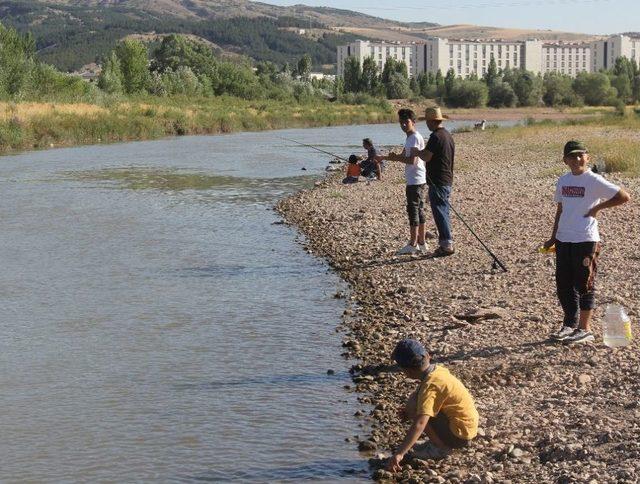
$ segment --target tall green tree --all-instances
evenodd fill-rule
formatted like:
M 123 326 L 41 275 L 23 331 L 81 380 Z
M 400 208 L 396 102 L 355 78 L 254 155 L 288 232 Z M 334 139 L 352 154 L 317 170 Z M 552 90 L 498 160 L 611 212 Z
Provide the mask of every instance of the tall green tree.
M 344 88 L 345 92 L 360 92 L 361 88 L 361 81 L 362 71 L 359 60 L 354 57 L 350 57 L 345 60 L 344 67 L 344 73 L 343 77 L 344 83 Z
M 115 49 L 115 53 L 120 61 L 124 91 L 128 94 L 140 93 L 146 89 L 149 79 L 149 66 L 148 51 L 145 45 L 139 41 L 130 39 L 126 39 L 118 44 Z
M 123 92 L 123 79 L 120 61 L 114 51 L 111 54 L 104 64 L 98 80 L 98 87 L 104 91 L 111 94 L 118 94 Z
M 376 61 L 371 57 L 366 57 L 363 62 L 362 66 L 361 83 L 361 89 L 366 92 L 372 95 L 376 95 L 379 93 L 380 83 L 380 77 Z
M 305 53 L 299 60 L 297 64 L 297 71 L 299 76 L 304 80 L 308 80 L 312 65 L 311 57 Z
M 454 69 L 450 68 L 447 72 L 444 81 L 444 97 L 447 98 L 451 97 L 456 81 L 456 77 Z
M 491 87 L 494 83 L 498 81 L 500 77 L 498 71 L 495 59 L 492 54 L 491 56 L 487 71 L 483 78 L 488 87 Z

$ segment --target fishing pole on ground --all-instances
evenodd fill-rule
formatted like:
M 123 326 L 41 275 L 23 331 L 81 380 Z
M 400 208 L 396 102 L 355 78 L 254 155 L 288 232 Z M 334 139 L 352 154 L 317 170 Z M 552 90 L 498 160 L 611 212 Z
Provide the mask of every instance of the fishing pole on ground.
M 449 208 L 458 218 L 471 233 L 492 258 L 493 259 L 492 268 L 495 269 L 500 268 L 505 272 L 507 272 L 507 268 L 475 232 L 459 213 L 455 209 L 447 198 L 443 197 L 438 193 L 439 197 L 444 200 Z M 336 158 L 348 162 L 346 159 L 327 151 L 318 148 L 314 146 L 286 138 L 280 137 L 281 139 L 298 144 L 335 157 Z M 426 174 L 427 181 L 429 186 L 432 186 L 437 189 L 437 186 L 433 184 L 430 178 Z

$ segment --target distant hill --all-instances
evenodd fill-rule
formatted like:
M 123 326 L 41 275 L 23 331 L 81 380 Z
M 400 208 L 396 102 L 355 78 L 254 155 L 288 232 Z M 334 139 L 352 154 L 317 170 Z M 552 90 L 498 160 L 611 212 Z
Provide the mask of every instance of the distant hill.
M 330 67 L 336 60 L 336 46 L 358 39 L 397 41 L 419 41 L 429 36 L 460 38 L 497 38 L 520 39 L 533 37 L 557 40 L 590 40 L 593 36 L 547 31 L 504 29 L 467 25 L 441 26 L 430 22 L 406 23 L 393 21 L 342 9 L 299 5 L 283 7 L 245 0 L 0 0 L 0 22 L 34 34 L 40 58 L 64 70 L 74 70 L 83 65 L 102 60 L 118 41 L 133 34 L 152 43 L 167 33 L 182 33 L 199 37 L 216 46 L 221 53 L 247 56 L 259 61 L 270 61 L 280 64 L 296 62 L 305 52 L 312 56 L 313 65 Z

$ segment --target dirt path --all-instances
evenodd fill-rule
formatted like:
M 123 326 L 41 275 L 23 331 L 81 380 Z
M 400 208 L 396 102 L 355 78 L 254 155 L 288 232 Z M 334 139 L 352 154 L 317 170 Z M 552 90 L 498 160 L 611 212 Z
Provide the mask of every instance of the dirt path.
M 355 368 L 389 362 L 389 356 L 398 339 L 411 336 L 421 340 L 436 359 L 450 368 L 471 390 L 481 416 L 481 435 L 472 447 L 439 462 L 415 462 L 394 476 L 378 471 L 375 478 L 419 482 L 637 482 L 640 478 L 640 358 L 638 338 L 630 348 L 611 350 L 598 342 L 569 348 L 549 343 L 546 336 L 560 326 L 561 312 L 555 297 L 554 258 L 538 254 L 535 248 L 549 236 L 554 212 L 553 191 L 560 167 L 558 148 L 563 141 L 576 136 L 627 136 L 612 129 L 577 127 L 557 129 L 533 143 L 524 139 L 497 142 L 498 133 L 464 133 L 456 135 L 458 168 L 451 202 L 510 269 L 507 274 L 491 270 L 491 260 L 457 219 L 453 223 L 457 252 L 452 258 L 395 258 L 394 251 L 406 243 L 407 224 L 404 203 L 404 184 L 400 166 L 391 166 L 383 182 L 342 186 L 337 175 L 281 203 L 279 210 L 308 237 L 308 249 L 326 258 L 351 285 L 355 307 L 345 314 L 345 346 L 349 355 L 361 361 Z M 598 282 L 599 292 L 594 331 L 601 335 L 600 321 L 606 302 L 618 297 L 630 313 L 637 337 L 640 312 L 640 257 L 637 250 L 640 239 L 640 180 L 613 175 L 608 178 L 627 187 L 634 200 L 622 208 L 603 212 L 599 218 L 604 243 Z M 406 428 L 396 417 L 396 410 L 415 385 L 395 374 L 364 375 L 356 371 L 354 381 L 363 402 L 372 404 L 371 414 L 363 417 L 371 425 L 370 444 L 377 452 L 388 451 L 398 444 Z M 489 309 L 499 317 L 469 324 L 458 316 L 479 308 Z

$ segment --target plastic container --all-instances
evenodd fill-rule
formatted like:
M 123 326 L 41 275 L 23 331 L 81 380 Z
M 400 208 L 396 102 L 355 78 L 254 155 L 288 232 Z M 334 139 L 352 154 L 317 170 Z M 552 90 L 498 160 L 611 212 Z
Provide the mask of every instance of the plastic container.
M 603 323 L 603 338 L 605 345 L 612 348 L 628 346 L 632 341 L 631 322 L 623 307 L 618 304 L 611 304 L 606 307 Z

